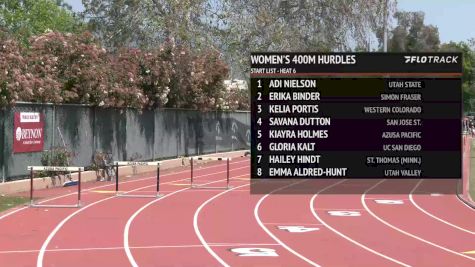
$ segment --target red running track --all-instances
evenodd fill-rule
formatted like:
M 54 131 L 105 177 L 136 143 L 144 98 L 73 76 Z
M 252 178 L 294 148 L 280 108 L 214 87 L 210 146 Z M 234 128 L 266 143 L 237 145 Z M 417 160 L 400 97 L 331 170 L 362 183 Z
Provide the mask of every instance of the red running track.
M 475 255 L 469 252 L 475 250 L 475 212 L 465 206 L 454 195 L 430 195 L 445 184 L 434 185 L 415 180 L 404 183 L 371 180 L 343 181 L 336 180 L 296 181 L 295 186 L 315 186 L 322 189 L 318 195 L 292 195 L 278 194 L 280 190 L 295 185 L 273 183 L 274 195 L 249 195 L 249 159 L 237 159 L 231 164 L 232 189 L 188 189 L 189 171 L 182 169 L 173 170 L 162 177 L 163 198 L 118 198 L 110 194 L 95 190 L 113 190 L 113 184 L 103 185 L 99 189 L 91 190 L 96 184 L 85 185 L 84 207 L 77 209 L 21 209 L 14 213 L 0 215 L 0 266 L 240 266 L 475 266 Z M 224 186 L 226 165 L 217 163 L 196 169 L 197 182 L 214 186 Z M 144 194 L 152 193 L 154 186 L 153 176 L 121 184 L 121 190 Z M 54 204 L 74 201 L 75 194 L 54 200 Z M 408 194 L 386 194 L 396 187 Z M 352 187 L 355 194 L 341 194 L 341 189 Z

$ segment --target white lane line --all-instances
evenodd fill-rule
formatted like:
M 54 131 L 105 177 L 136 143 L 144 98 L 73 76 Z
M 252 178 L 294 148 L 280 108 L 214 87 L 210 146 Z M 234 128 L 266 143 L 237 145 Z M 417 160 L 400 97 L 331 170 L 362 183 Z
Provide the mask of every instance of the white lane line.
M 130 227 L 135 218 L 144 210 L 158 201 L 170 196 L 186 190 L 190 190 L 189 186 L 188 188 L 184 188 L 164 196 L 164 197 L 154 200 L 150 202 L 143 206 L 139 209 L 130 217 L 129 218 L 126 224 L 124 229 L 123 236 L 124 248 L 128 259 L 130 263 L 133 267 L 138 267 L 138 265 L 131 251 L 131 249 L 129 243 L 129 235 Z M 213 183 L 225 181 L 225 179 L 224 179 L 216 181 L 207 183 L 205 184 L 211 184 Z M 249 168 L 249 166 L 245 166 L 245 167 L 236 168 L 231 170 L 236 170 L 245 168 Z
M 313 196 L 310 202 L 310 209 L 314 217 L 325 226 L 332 231 L 343 238 L 360 247 L 372 253 L 402 266 L 409 267 L 411 266 L 409 265 L 404 263 L 370 248 L 355 240 L 351 238 L 332 227 L 320 218 L 314 208 L 315 206 L 315 200 L 318 195 L 319 194 L 325 191 L 346 181 L 347 180 L 343 180 L 328 186 L 322 189 Z
M 320 267 L 321 266 L 312 261 L 294 250 L 283 242 L 272 233 L 264 224 L 261 220 L 259 216 L 259 210 L 260 206 L 265 199 L 271 194 L 279 191 L 293 186 L 304 182 L 309 180 L 301 180 L 303 181 L 296 182 L 291 184 L 274 190 L 260 198 L 256 205 L 254 209 L 254 216 L 260 227 L 272 238 L 289 252 L 301 259 L 312 266 L 316 267 Z
M 45 252 L 48 245 L 51 241 L 52 239 L 65 223 L 71 219 L 73 217 L 82 211 L 95 205 L 103 202 L 107 200 L 115 198 L 115 196 L 111 196 L 89 204 L 77 210 L 71 214 L 61 221 L 49 235 L 42 245 L 39 252 L 37 259 L 37 267 L 42 267 L 43 265 L 43 261 Z M 146 186 L 129 191 L 129 192 L 133 192 L 142 189 L 146 188 L 151 187 L 150 185 Z
M 458 226 L 442 219 L 441 218 L 436 216 L 422 208 L 416 203 L 413 197 L 413 194 L 417 189 L 423 181 L 422 178 L 411 191 L 409 195 L 409 198 L 411 202 L 414 206 L 425 214 L 438 221 L 455 228 L 462 231 L 473 235 L 475 232 L 469 230 Z
M 209 246 L 214 247 L 225 247 L 242 246 L 280 246 L 280 244 L 274 243 L 207 243 Z M 202 246 L 202 245 L 203 244 L 199 245 Z
M 324 211 L 364 211 L 364 209 L 344 209 L 336 208 L 338 209 L 326 208 L 318 208 L 313 210 Z
M 195 211 L 193 219 L 193 225 L 195 233 L 200 241 L 201 243 L 208 252 L 211 255 L 221 264 L 226 267 L 229 267 L 229 265 L 211 249 L 209 244 L 206 241 L 202 235 L 199 229 L 198 224 L 198 218 L 199 214 L 203 208 L 205 206 L 213 200 L 222 195 L 230 191 L 247 186 L 250 184 L 248 183 L 243 185 L 232 188 L 230 190 L 224 191 L 210 198 L 200 205 L 196 211 Z
M 309 223 L 305 223 L 289 222 L 280 222 L 282 223 L 274 222 L 265 222 L 262 224 L 267 225 L 283 225 L 281 226 L 290 225 L 307 226 L 320 226 L 324 224 Z
M 472 198 L 468 189 L 470 186 L 470 177 L 466 177 L 466 179 L 462 179 L 462 195 L 460 198 L 456 195 L 452 196 L 454 197 L 458 200 L 456 201 L 460 203 L 464 206 L 469 209 L 473 212 L 475 212 L 475 208 L 469 205 L 466 201 L 470 202 L 473 204 L 475 203 Z M 469 152 L 465 151 L 463 157 L 464 160 L 466 158 L 465 154 Z M 465 187 L 467 188 L 467 192 L 466 193 L 463 189 L 463 187 Z M 463 197 L 465 194 L 468 198 L 468 200 L 464 197 Z M 460 199 L 461 198 L 465 199 L 464 200 Z M 470 172 L 467 173 L 470 174 Z
M 361 196 L 361 202 L 369 214 L 385 225 L 403 234 L 413 238 L 430 245 L 443 250 L 447 252 L 470 260 L 475 261 L 475 258 L 473 258 L 469 256 L 452 250 L 434 243 L 415 235 L 405 231 L 395 226 L 384 220 L 371 211 L 367 205 L 366 206 L 365 198 L 366 194 L 378 186 L 386 180 L 382 180 L 370 188 L 365 191 Z
M 122 246 L 115 247 L 97 247 L 75 248 L 51 249 L 47 249 L 46 252 L 80 252 L 87 251 L 118 250 L 122 250 L 125 248 Z M 131 246 L 130 249 L 157 249 L 180 248 L 202 248 L 204 247 L 201 243 L 196 245 L 167 245 L 145 246 Z M 214 247 L 224 247 L 247 246 L 280 246 L 280 244 L 272 243 L 208 243 L 209 246 Z M 0 254 L 13 254 L 32 253 L 36 253 L 41 250 L 12 250 L 10 251 L 0 251 Z
M 460 199 L 458 199 L 460 198 L 454 195 L 453 198 L 454 196 L 457 200 L 457 202 L 461 203 L 463 206 L 469 209 L 473 212 L 475 212 L 475 209 L 469 205 L 465 202 Z
M 385 196 L 384 195 L 380 197 L 367 197 L 364 199 L 371 200 L 393 200 L 396 198 Z M 397 200 L 410 200 L 407 198 L 403 198 L 397 197 Z
M 216 189 L 197 189 L 201 192 L 211 192 L 222 191 L 223 189 L 218 188 Z M 251 192 L 248 190 L 232 190 L 235 192 Z M 175 191 L 162 191 L 160 192 L 165 193 L 173 192 Z M 188 191 L 185 192 L 196 192 L 192 190 Z
M 51 198 L 46 199 L 42 201 L 38 202 L 38 204 L 42 204 L 69 196 L 73 195 L 77 195 L 77 192 L 72 192 L 74 193 L 70 193 Z M 2 215 L 0 215 L 0 220 L 19 212 L 27 209 L 30 207 L 22 207 Z M 121 182 L 121 184 L 125 184 L 137 182 L 152 179 L 156 179 L 156 176 L 148 176 L 150 177 L 146 177 L 135 180 Z M 86 192 L 95 190 L 100 188 L 111 187 L 115 186 L 115 183 L 110 183 L 112 184 L 108 184 L 94 187 L 83 190 L 83 192 Z M 182 171 L 178 172 L 165 174 L 160 177 L 168 177 L 174 175 L 185 173 L 189 173 L 191 171 L 187 170 L 186 171 Z M 203 170 L 217 167 L 221 167 L 224 165 L 212 165 L 214 166 L 210 166 L 199 168 L 199 170 Z M 241 160 L 239 161 L 235 161 L 230 163 L 230 165 L 249 161 L 247 160 Z M 184 179 L 183 179 L 179 181 L 186 180 L 190 178 L 188 178 Z
M 73 217 L 86 209 L 91 207 L 102 202 L 115 198 L 117 196 L 113 196 L 94 202 L 93 202 L 77 210 L 61 221 L 55 228 L 48 236 L 46 240 L 44 242 L 40 250 L 40 252 L 37 259 L 37 267 L 41 267 L 43 266 L 43 262 L 45 251 L 48 245 L 56 234 L 62 227 L 63 225 Z M 127 192 L 133 192 L 138 191 L 142 189 L 157 186 L 152 184 L 147 186 L 141 187 Z M 180 179 L 168 182 L 160 183 L 163 184 L 167 184 L 185 180 L 189 179 L 190 178 L 186 178 L 184 179 Z M 223 173 L 227 172 L 226 171 L 222 171 L 220 172 L 216 172 L 213 174 Z M 204 176 L 208 176 L 211 174 L 204 174 L 206 175 L 201 175 Z M 243 166 L 245 167 L 240 167 L 242 168 L 246 168 L 249 166 Z M 165 198 L 165 196 L 164 197 L 157 199 L 161 199 Z M 165 195 L 168 196 L 171 194 L 167 194 L 169 195 Z

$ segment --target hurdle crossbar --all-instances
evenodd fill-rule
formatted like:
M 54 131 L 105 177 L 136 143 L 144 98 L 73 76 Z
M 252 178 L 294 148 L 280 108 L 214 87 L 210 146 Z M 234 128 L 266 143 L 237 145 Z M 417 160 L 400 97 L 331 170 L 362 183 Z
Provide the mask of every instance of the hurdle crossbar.
M 160 165 L 160 161 L 147 162 L 143 162 L 125 161 L 116 161 L 115 160 L 114 165 L 123 166 L 158 166 Z
M 36 208 L 77 208 L 81 207 L 81 175 L 84 170 L 84 167 L 58 166 L 28 166 L 27 168 L 30 172 L 30 202 L 29 206 Z M 78 172 L 78 192 L 77 203 L 68 205 L 68 204 L 63 205 L 57 204 L 36 204 L 33 199 L 34 193 L 34 184 L 33 180 L 35 171 L 45 171 L 62 172 L 60 171 L 67 172 Z
M 38 171 L 74 171 L 78 172 L 80 171 L 84 171 L 84 167 L 74 167 L 56 166 L 29 166 L 28 165 L 27 170 Z
M 160 183 L 160 161 L 146 162 L 123 161 L 115 161 L 114 164 L 115 170 L 115 174 L 116 186 L 115 188 L 117 197 L 141 198 L 158 198 L 163 196 L 159 193 L 160 187 L 159 189 Z M 152 195 L 135 194 L 131 194 L 121 193 L 119 190 L 119 166 L 156 166 L 156 194 Z
M 230 185 L 230 162 L 233 158 L 225 157 L 191 157 L 190 160 L 190 169 L 191 173 L 190 180 L 190 188 L 201 189 L 224 189 L 228 190 L 231 188 Z M 207 186 L 195 185 L 194 182 L 194 161 L 198 161 L 196 160 L 207 160 L 222 161 L 226 161 L 227 163 L 227 167 L 226 186 L 224 187 L 217 187 Z
M 208 160 L 223 161 L 227 161 L 227 160 L 231 161 L 233 159 L 226 157 L 193 157 L 190 159 L 195 160 Z

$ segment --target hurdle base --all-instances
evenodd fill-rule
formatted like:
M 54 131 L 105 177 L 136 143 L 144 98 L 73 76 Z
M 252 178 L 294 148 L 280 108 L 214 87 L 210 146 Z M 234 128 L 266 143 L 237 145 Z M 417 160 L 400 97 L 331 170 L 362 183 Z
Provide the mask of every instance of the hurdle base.
M 34 208 L 79 208 L 82 206 L 81 203 L 76 204 L 72 204 L 68 205 L 67 204 L 63 205 L 45 204 L 39 204 L 31 203 L 30 202 L 29 207 Z
M 118 193 L 116 195 L 117 197 L 134 198 L 160 198 L 164 196 L 163 194 L 149 195 L 130 194 L 126 194 Z
M 191 185 L 190 188 L 195 189 L 223 189 L 228 190 L 232 188 L 232 186 L 217 187 L 200 185 Z

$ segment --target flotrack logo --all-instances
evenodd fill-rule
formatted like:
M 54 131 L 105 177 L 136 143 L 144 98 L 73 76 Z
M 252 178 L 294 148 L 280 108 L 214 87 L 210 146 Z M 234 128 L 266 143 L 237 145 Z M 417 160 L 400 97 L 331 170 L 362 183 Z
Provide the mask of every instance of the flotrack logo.
M 412 64 L 416 63 L 423 64 L 427 63 L 444 64 L 457 64 L 458 62 L 458 56 L 404 56 L 406 65 L 407 64 Z

